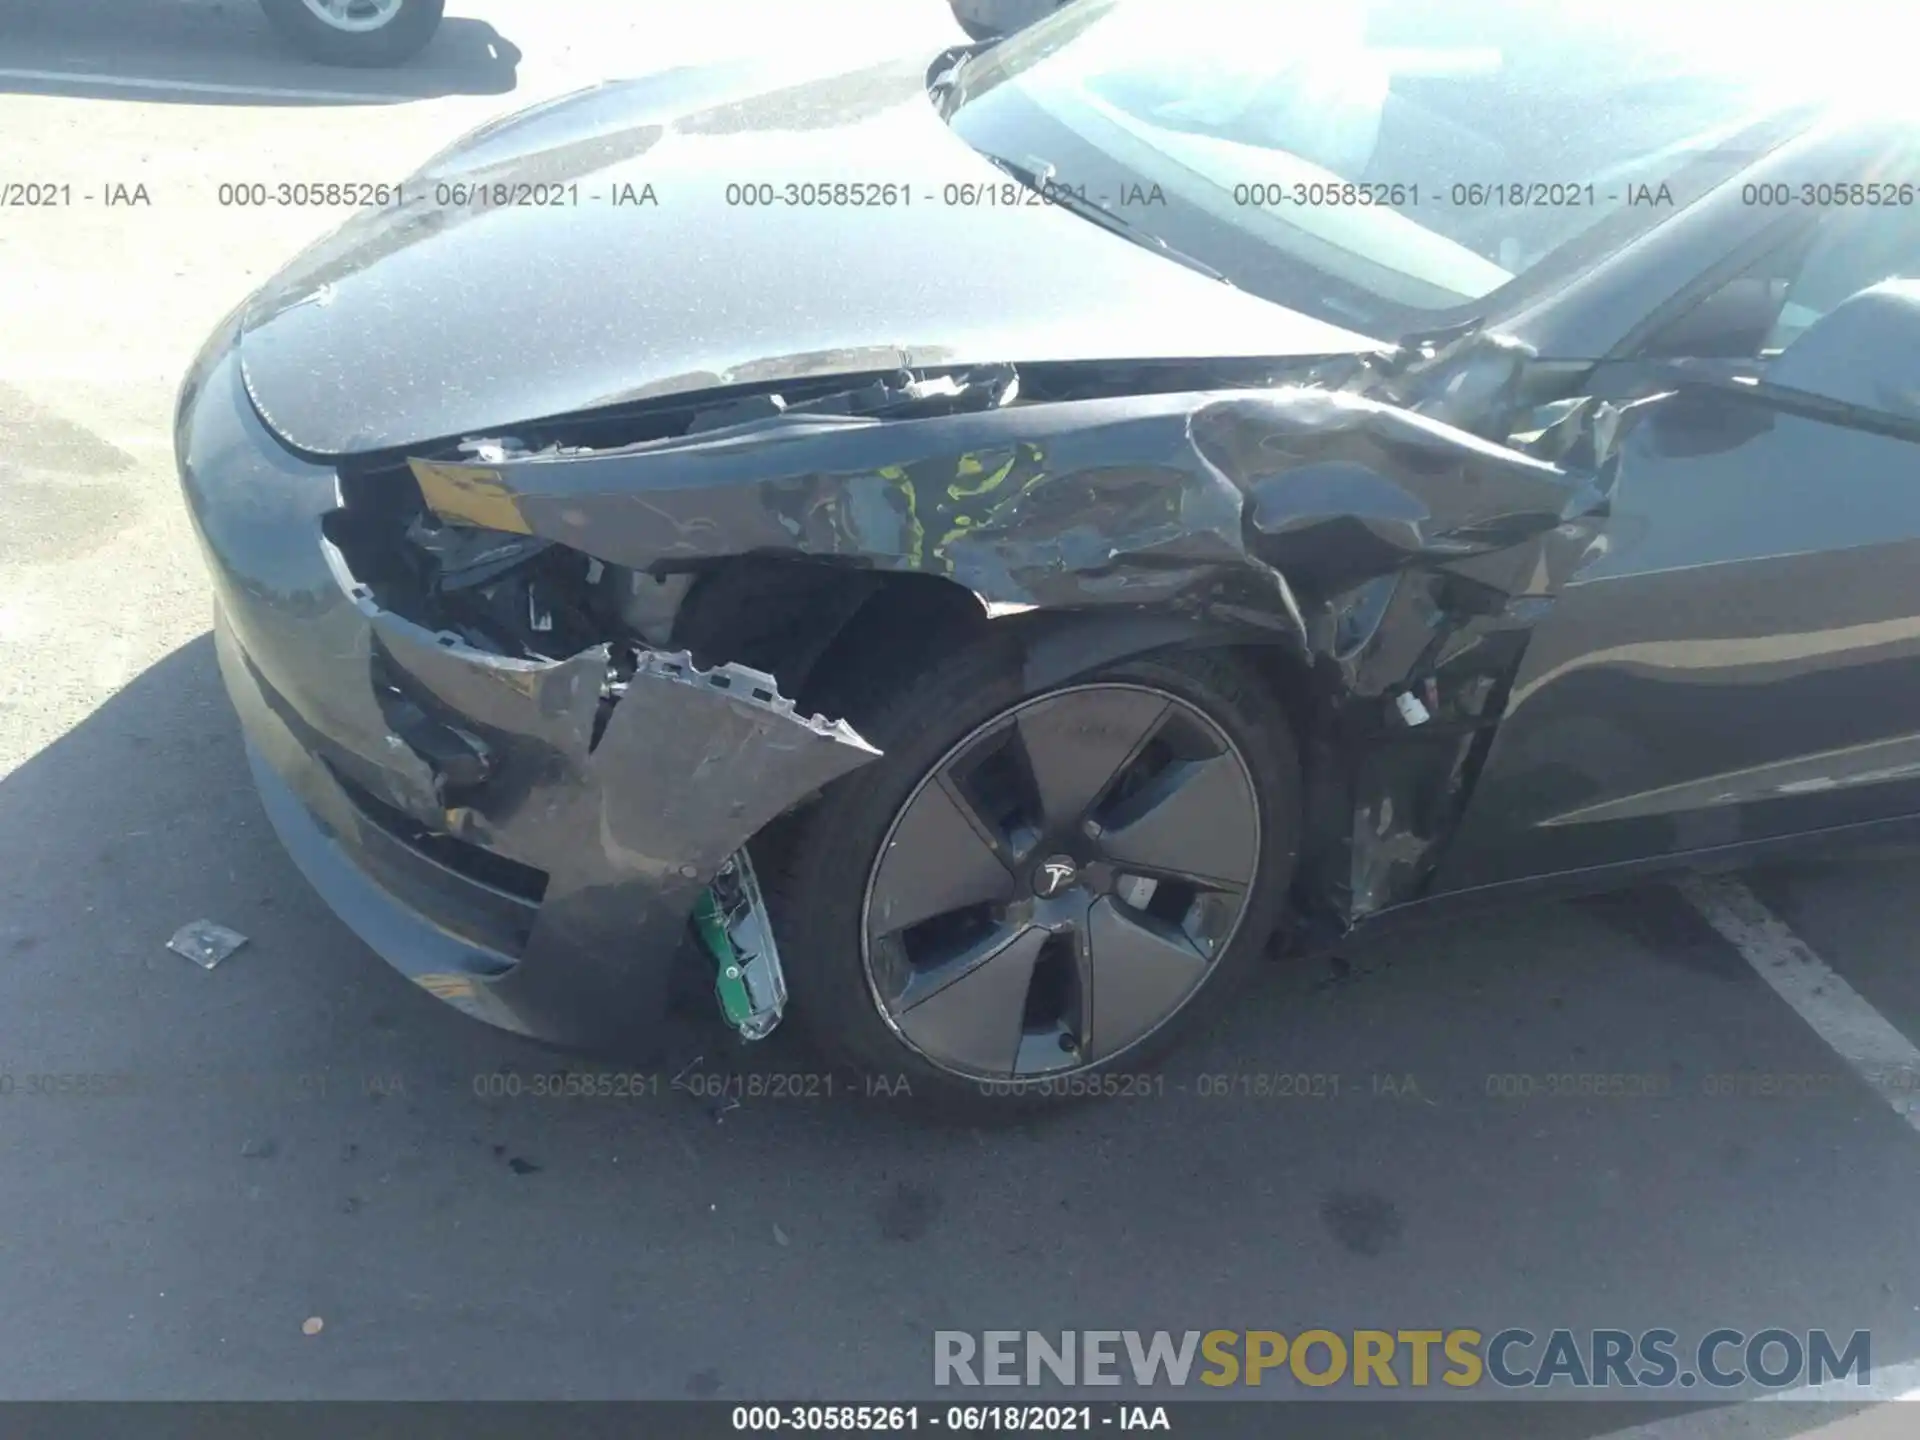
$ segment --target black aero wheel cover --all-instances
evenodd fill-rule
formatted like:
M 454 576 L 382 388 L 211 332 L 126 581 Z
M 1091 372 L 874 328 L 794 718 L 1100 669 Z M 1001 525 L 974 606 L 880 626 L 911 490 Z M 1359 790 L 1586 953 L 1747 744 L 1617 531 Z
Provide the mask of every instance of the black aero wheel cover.
M 943 1071 L 973 1080 L 1044 1080 L 1106 1064 L 1158 1031 L 1198 993 L 1239 931 L 1258 875 L 1264 837 L 1252 769 L 1229 735 L 1190 700 L 1148 683 L 1115 680 L 1067 687 L 1024 700 L 977 726 L 945 752 L 898 809 L 869 868 L 861 912 L 862 962 L 873 1002 L 897 1040 Z

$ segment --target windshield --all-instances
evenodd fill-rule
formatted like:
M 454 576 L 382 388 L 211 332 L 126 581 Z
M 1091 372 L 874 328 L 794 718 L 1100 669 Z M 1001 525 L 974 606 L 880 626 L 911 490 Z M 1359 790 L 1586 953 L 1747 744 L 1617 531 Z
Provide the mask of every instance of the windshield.
M 1480 314 L 1503 292 L 1526 290 L 1587 263 L 1674 213 L 1806 124 L 1821 76 L 1837 73 L 1808 54 L 1809 35 L 1703 0 L 1576 7 L 1501 0 L 1079 0 L 1041 24 L 972 59 L 948 96 L 949 123 L 965 141 L 1016 171 L 1043 177 L 1064 204 L 1108 210 L 1139 238 L 1196 259 L 1242 288 L 1380 335 Z

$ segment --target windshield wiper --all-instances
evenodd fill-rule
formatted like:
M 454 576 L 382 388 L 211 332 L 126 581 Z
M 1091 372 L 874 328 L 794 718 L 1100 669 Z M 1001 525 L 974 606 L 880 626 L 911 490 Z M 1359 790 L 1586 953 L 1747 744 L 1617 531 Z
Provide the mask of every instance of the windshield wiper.
M 1038 161 L 1028 164 L 992 155 L 985 156 L 1013 179 L 1044 196 L 1051 203 L 1160 255 L 1232 288 L 1234 284 L 1226 275 L 1205 262 L 1174 247 L 1159 236 L 1116 214 L 1104 205 L 1064 185 L 1054 186 L 1055 167 L 1048 161 Z
M 959 106 L 964 95 L 960 82 L 962 75 L 976 54 L 986 46 L 980 42 L 950 47 L 937 57 L 932 68 L 933 77 L 928 84 L 929 93 L 937 112 L 943 120 L 948 119 Z

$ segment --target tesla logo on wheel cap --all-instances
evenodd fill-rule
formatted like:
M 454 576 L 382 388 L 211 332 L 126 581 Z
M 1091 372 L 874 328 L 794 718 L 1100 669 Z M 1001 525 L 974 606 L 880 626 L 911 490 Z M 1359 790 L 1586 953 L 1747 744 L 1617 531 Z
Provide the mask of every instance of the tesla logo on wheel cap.
M 1054 898 L 1068 888 L 1078 876 L 1078 867 L 1070 860 L 1064 857 L 1054 857 L 1044 862 L 1037 870 L 1034 881 L 1035 894 L 1043 899 Z

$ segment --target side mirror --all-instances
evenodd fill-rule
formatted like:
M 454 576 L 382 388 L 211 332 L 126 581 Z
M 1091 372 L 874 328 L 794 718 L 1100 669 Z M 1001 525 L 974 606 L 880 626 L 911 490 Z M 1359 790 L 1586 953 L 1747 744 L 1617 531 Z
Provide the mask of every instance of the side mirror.
M 1786 302 L 1787 282 L 1784 278 L 1738 275 L 1656 334 L 1644 353 L 1656 358 L 1742 359 L 1758 354 Z
M 1920 281 L 1894 278 L 1855 293 L 1814 322 L 1769 365 L 1765 377 L 1768 386 L 1794 390 L 1920 424 Z

